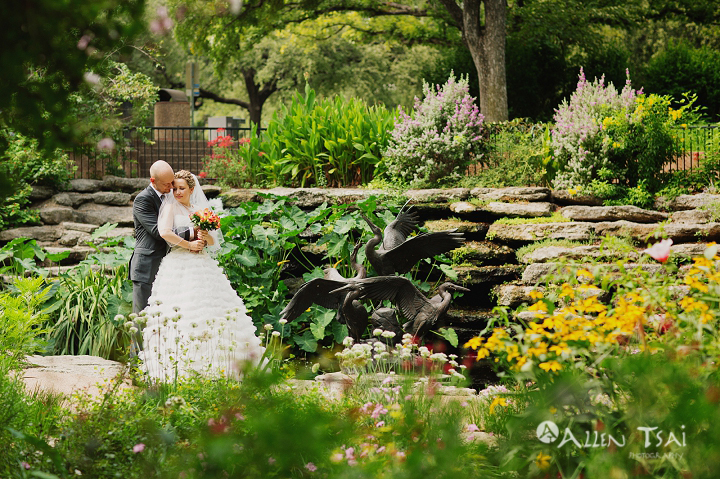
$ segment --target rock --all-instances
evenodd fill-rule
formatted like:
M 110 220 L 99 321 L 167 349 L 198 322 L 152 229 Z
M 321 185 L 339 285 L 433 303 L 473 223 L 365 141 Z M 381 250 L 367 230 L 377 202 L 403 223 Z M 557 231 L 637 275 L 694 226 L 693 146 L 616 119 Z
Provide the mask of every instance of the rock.
M 317 255 L 323 257 L 327 254 L 328 248 L 326 243 L 319 245 L 315 243 L 309 243 L 300 247 L 301 251 L 306 254 L 310 254 Z
M 444 322 L 449 326 L 477 330 L 482 330 L 495 315 L 493 312 L 488 310 L 484 311 L 474 308 L 470 310 L 460 309 L 456 308 L 451 302 L 451 306 L 443 318 Z
M 480 240 L 484 238 L 486 233 L 488 230 L 488 225 L 484 223 L 478 223 L 467 221 L 449 219 L 447 220 L 435 220 L 427 221 L 423 224 L 428 230 L 430 232 L 437 232 L 451 230 L 456 230 L 464 234 L 467 239 L 471 239 Z
M 117 227 L 103 234 L 98 237 L 98 241 L 106 240 L 111 238 L 126 237 L 134 237 L 134 227 Z
M 491 283 L 492 284 L 502 283 L 517 280 L 520 276 L 523 270 L 522 266 L 514 265 L 492 266 L 470 267 L 454 265 L 452 267 L 458 275 L 458 279 L 454 280 L 447 278 L 444 280 L 453 282 L 459 285 L 467 287 L 470 285 Z
M 122 206 L 126 206 L 130 203 L 131 199 L 131 195 L 127 193 L 119 192 L 100 191 L 102 192 L 97 192 L 92 195 L 92 199 L 94 203 L 106 205 Z
M 74 230 L 65 230 L 62 236 L 57 241 L 60 245 L 65 246 L 75 246 L 79 243 L 84 244 L 85 242 L 90 240 L 90 234 Z
M 696 209 L 706 205 L 716 203 L 716 204 L 720 203 L 720 195 L 701 193 L 703 194 L 689 195 L 681 195 L 671 201 L 667 202 L 667 210 L 676 211 Z
M 545 202 L 521 203 L 514 203 L 492 202 L 483 207 L 483 209 L 490 212 L 495 215 L 510 217 L 547 217 L 551 216 L 555 208 L 553 204 Z
M 427 203 L 449 203 L 453 201 L 466 200 L 470 194 L 470 189 L 466 188 L 452 188 L 448 189 L 434 189 L 408 190 L 404 193 L 412 202 Z
M 638 223 L 655 223 L 666 220 L 669 215 L 657 211 L 647 210 L 631 205 L 620 205 L 616 206 L 568 206 L 561 209 L 560 214 L 565 217 L 578 221 L 588 221 L 592 222 L 625 220 Z
M 579 194 L 572 194 L 566 190 L 553 190 L 551 193 L 552 201 L 557 204 L 568 205 L 602 206 L 603 200 L 594 196 Z
M 476 212 L 481 210 L 481 208 L 471 203 L 464 201 L 460 201 L 458 202 L 454 202 L 449 205 L 450 210 L 454 213 L 462 215 Z
M 0 241 L 10 241 L 19 238 L 32 238 L 38 241 L 44 241 L 53 242 L 60 238 L 62 233 L 62 229 L 55 225 L 47 225 L 41 226 L 22 227 L 5 230 L 0 232 Z
M 76 217 L 75 209 L 68 207 L 42 207 L 38 212 L 43 223 L 50 225 L 54 225 L 70 221 L 74 221 Z
M 282 280 L 288 289 L 288 291 L 292 296 L 298 291 L 305 281 L 301 278 L 287 278 Z
M 673 223 L 705 224 L 712 220 L 712 216 L 709 211 L 700 209 L 694 209 L 690 210 L 678 211 L 672 213 L 669 220 Z
M 487 241 L 466 241 L 465 245 L 452 251 L 451 255 L 454 259 L 454 262 L 468 262 L 478 265 L 500 265 L 514 262 L 514 250 L 506 245 L 500 245 Z
M 31 365 L 22 371 L 22 378 L 29 392 L 38 390 L 60 394 L 69 398 L 74 395 L 79 395 L 89 394 L 91 398 L 99 398 L 113 387 L 120 381 L 120 390 L 132 388 L 132 383 L 128 374 L 128 368 L 118 362 L 92 356 L 66 356 L 29 356 L 25 359 Z
M 93 201 L 93 195 L 89 194 L 72 192 L 63 192 L 55 195 L 53 199 L 57 204 L 74 208 L 76 208 L 85 203 Z
M 82 223 L 68 222 L 63 222 L 60 226 L 67 230 L 72 230 L 79 231 L 87 233 L 92 233 L 98 226 L 98 225 Z
M 690 258 L 704 255 L 704 250 L 708 247 L 706 243 L 688 243 L 686 244 L 675 244 L 670 247 L 671 253 L 676 254 L 674 255 Z
M 494 287 L 493 290 L 497 298 L 497 305 L 502 306 L 507 306 L 512 308 L 516 308 L 523 303 L 533 303 L 534 301 L 529 295 L 530 292 L 539 290 L 534 286 L 527 286 L 512 284 L 502 284 Z
M 541 187 L 509 187 L 505 188 L 475 188 L 470 191 L 470 196 L 480 199 L 502 201 L 548 201 L 550 198 L 550 189 Z
M 83 193 L 92 193 L 100 190 L 102 182 L 101 180 L 85 179 L 74 179 L 70 181 L 70 190 Z
M 234 208 L 239 206 L 240 204 L 250 202 L 259 202 L 261 197 L 257 194 L 262 190 L 252 189 L 231 189 L 220 194 L 220 198 L 222 199 L 223 203 L 226 208 Z
M 150 183 L 150 178 L 125 178 L 113 176 L 105 176 L 101 182 L 100 189 L 107 191 L 121 191 L 129 193 L 133 193 L 139 190 L 146 188 Z
M 31 201 L 35 202 L 36 201 L 40 201 L 45 200 L 51 197 L 55 194 L 55 190 L 50 187 L 39 185 L 32 185 L 32 190 L 29 197 Z
M 495 223 L 491 225 L 486 236 L 489 241 L 497 241 L 510 243 L 531 242 L 549 238 L 556 239 L 564 239 L 580 241 L 586 241 L 590 239 L 593 232 L 593 224 L 584 222 L 561 222 L 557 223 L 537 223 L 515 224 L 503 224 Z
M 568 264 L 558 263 L 535 263 L 528 266 L 524 271 L 522 275 L 522 282 L 529 284 L 536 284 L 541 282 L 545 282 L 544 278 L 550 274 L 557 274 L 563 268 L 567 268 Z M 629 263 L 624 265 L 626 270 L 630 271 L 638 267 L 650 274 L 661 274 L 665 271 L 663 265 L 654 263 L 648 264 L 639 264 Z M 584 265 L 589 269 L 594 270 L 599 269 L 601 273 L 597 274 L 605 274 L 619 271 L 617 265 L 613 264 L 606 264 L 597 269 L 597 265 Z M 573 265 L 578 267 L 582 265 Z
M 51 247 L 49 246 L 44 248 L 48 253 L 53 254 L 68 252 L 69 256 L 65 259 L 60 261 L 59 264 L 68 264 L 75 265 L 79 262 L 87 258 L 87 256 L 96 252 L 95 248 L 88 246 L 57 247 Z M 46 259 L 43 263 L 43 266 L 48 267 L 53 263 Z
M 221 194 L 222 190 L 222 188 L 216 185 L 211 185 L 207 184 L 209 185 L 202 185 L 202 189 L 207 198 L 213 198 L 217 197 Z
M 265 192 L 267 193 L 279 196 L 287 196 L 298 208 L 309 209 L 315 208 L 326 202 L 333 205 L 346 204 L 351 204 L 366 199 L 372 195 L 379 196 L 383 196 L 387 193 L 382 190 L 375 190 L 348 188 L 333 188 L 329 189 L 319 188 L 274 188 Z
M 573 260 L 581 260 L 585 258 L 613 260 L 618 259 L 637 259 L 638 255 L 637 251 L 623 251 L 611 250 L 601 245 L 583 245 L 574 247 L 554 246 L 541 247 L 523 256 L 520 261 L 525 264 L 550 262 L 561 258 Z
M 133 226 L 132 206 L 127 206 L 123 207 L 119 206 L 106 206 L 89 203 L 81 206 L 77 211 L 77 221 L 94 224 L 116 223 L 120 226 Z
M 663 226 L 663 232 L 670 238 L 677 242 L 714 241 L 720 240 L 720 223 L 693 224 L 685 223 L 670 223 Z M 644 241 L 658 229 L 658 224 L 649 224 L 635 223 L 622 220 L 614 222 L 603 222 L 595 224 L 595 230 L 598 235 L 627 236 L 637 240 Z

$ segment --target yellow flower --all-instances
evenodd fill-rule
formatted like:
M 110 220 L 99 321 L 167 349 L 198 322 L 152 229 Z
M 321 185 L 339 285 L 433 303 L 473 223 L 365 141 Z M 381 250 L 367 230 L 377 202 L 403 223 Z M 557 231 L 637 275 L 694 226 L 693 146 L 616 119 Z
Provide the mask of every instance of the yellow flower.
M 476 336 L 467 341 L 463 346 L 465 348 L 470 348 L 476 350 L 479 348 L 482 343 L 483 339 L 481 337 L 477 336 Z
M 545 455 L 541 452 L 536 456 L 535 463 L 539 469 L 544 470 L 548 468 L 549 469 L 551 456 L 547 455 Z
M 569 189 L 568 188 L 568 193 L 572 196 L 573 196 L 578 193 L 577 189 L 571 189 L 573 188 Z
M 594 276 L 589 270 L 585 269 L 582 269 L 578 270 L 577 275 L 578 279 L 585 278 L 589 280 L 595 279 L 594 278 Z
M 506 398 L 498 397 L 496 397 L 492 402 L 489 409 L 490 414 L 494 414 L 494 411 L 496 407 L 501 406 L 507 406 L 507 402 Z
M 534 291 L 530 291 L 528 295 L 529 295 L 531 299 L 535 300 L 543 298 L 544 296 L 542 292 L 537 290 L 532 290 Z
M 557 371 L 561 369 L 562 369 L 562 367 L 559 362 L 555 361 L 550 361 L 548 362 L 544 362 L 539 364 L 539 367 L 544 370 L 549 372 L 550 371 Z

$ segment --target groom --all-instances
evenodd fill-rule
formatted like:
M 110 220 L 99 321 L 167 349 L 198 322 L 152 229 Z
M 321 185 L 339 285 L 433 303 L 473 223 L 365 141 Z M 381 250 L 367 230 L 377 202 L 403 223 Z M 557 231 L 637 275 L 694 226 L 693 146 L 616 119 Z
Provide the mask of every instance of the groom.
M 138 313 L 146 307 L 152 290 L 152 284 L 157 273 L 161 262 L 167 251 L 167 244 L 158 231 L 158 219 L 160 207 L 165 198 L 172 191 L 174 176 L 172 168 L 167 162 L 160 160 L 152 164 L 150 171 L 150 185 L 137 195 L 133 203 L 133 215 L 136 244 L 130 260 L 130 278 L 133 283 L 133 312 Z

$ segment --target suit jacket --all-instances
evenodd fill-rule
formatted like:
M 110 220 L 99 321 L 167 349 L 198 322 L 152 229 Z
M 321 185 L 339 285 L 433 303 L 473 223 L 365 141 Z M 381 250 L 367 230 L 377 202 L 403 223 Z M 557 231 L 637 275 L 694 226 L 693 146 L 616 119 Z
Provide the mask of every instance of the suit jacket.
M 133 203 L 133 215 L 136 244 L 130 260 L 129 274 L 131 280 L 152 284 L 157 273 L 160 263 L 167 252 L 167 244 L 158 231 L 158 218 L 161 200 L 150 184 L 148 187 L 137 195 Z

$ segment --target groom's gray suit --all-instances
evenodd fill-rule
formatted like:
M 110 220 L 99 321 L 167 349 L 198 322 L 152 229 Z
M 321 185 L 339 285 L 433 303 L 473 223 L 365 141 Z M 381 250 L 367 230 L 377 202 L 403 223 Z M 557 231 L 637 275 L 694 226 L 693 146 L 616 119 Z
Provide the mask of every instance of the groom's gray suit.
M 157 273 L 161 262 L 167 251 L 167 244 L 158 231 L 158 221 L 159 211 L 162 201 L 152 186 L 150 185 L 137 195 L 133 204 L 133 214 L 136 244 L 130 262 L 130 278 L 133 283 L 133 312 L 137 313 L 146 307 L 152 290 L 152 284 Z

